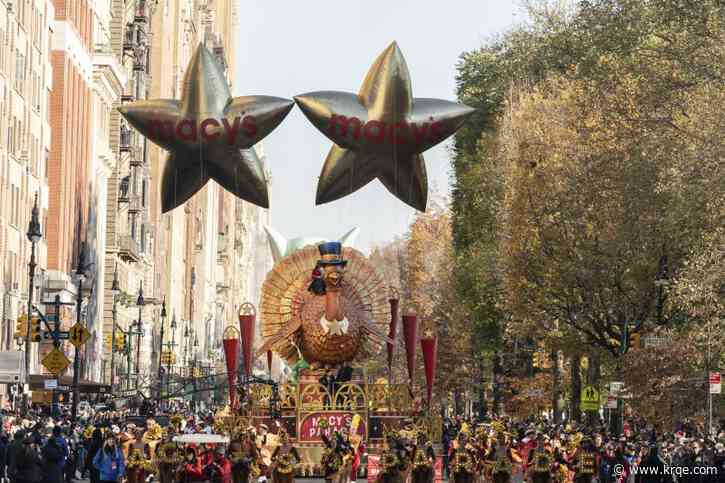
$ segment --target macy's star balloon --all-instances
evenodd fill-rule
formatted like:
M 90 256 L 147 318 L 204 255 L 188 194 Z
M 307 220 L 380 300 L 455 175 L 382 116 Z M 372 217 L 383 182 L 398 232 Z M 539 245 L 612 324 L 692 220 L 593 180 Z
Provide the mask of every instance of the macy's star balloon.
M 192 56 L 184 77 L 181 100 L 161 99 L 136 101 L 119 107 L 119 111 L 133 127 L 150 140 L 169 152 L 161 181 L 161 194 L 162 212 L 167 212 L 186 202 L 211 179 L 240 198 L 265 208 L 269 206 L 267 187 L 263 167 L 252 146 L 276 128 L 295 104 L 291 100 L 267 96 L 255 96 L 231 97 L 229 86 L 217 61 L 204 45 L 200 44 Z
M 317 190 L 316 203 L 323 204 L 339 199 L 361 188 L 376 178 L 394 195 L 407 204 L 421 211 L 426 209 L 428 188 L 424 160 L 421 153 L 444 140 L 455 132 L 475 109 L 464 105 L 443 100 L 412 97 L 411 81 L 406 63 L 397 43 L 393 42 L 374 62 L 367 74 L 358 94 L 334 91 L 320 91 L 296 96 L 295 101 L 310 121 L 324 134 L 335 143 L 328 154 L 321 172 Z

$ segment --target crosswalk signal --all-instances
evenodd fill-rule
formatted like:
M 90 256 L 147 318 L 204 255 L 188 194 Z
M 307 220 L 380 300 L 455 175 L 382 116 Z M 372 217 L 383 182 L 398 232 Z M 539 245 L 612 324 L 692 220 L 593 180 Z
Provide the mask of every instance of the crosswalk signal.
M 16 329 L 14 336 L 17 338 L 22 338 L 26 337 L 27 331 L 27 314 L 22 314 L 17 318 Z
M 31 342 L 39 342 L 42 340 L 41 325 L 41 321 L 39 317 L 35 317 L 31 319 Z

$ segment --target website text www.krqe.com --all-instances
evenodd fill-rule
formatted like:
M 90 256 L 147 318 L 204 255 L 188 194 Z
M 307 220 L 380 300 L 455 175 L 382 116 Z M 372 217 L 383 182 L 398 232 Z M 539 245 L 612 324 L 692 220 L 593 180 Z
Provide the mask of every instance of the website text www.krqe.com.
M 648 476 L 689 476 L 687 475 L 707 476 L 718 475 L 720 469 L 715 466 L 671 466 L 665 465 L 660 467 L 648 466 L 629 466 L 629 472 L 635 475 Z M 618 464 L 613 467 L 614 476 L 621 476 L 625 473 L 625 469 L 624 465 Z

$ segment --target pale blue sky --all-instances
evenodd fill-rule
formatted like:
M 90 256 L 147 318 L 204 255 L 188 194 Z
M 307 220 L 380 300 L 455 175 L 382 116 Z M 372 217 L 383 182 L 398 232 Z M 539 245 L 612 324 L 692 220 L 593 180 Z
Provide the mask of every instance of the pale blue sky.
M 398 42 L 409 68 L 414 96 L 455 100 L 455 65 L 460 53 L 476 48 L 489 39 L 524 19 L 519 0 L 346 0 L 240 0 L 237 44 L 233 50 L 238 65 L 233 88 L 235 95 L 263 94 L 291 98 L 295 95 L 318 90 L 336 90 L 356 92 L 374 58 L 394 40 Z M 270 202 L 274 227 L 286 237 L 311 236 L 337 238 L 356 225 L 362 229 L 356 246 L 365 251 L 406 231 L 415 211 L 388 193 L 377 180 L 342 200 L 319 206 L 314 204 L 318 175 L 331 144 L 295 107 L 286 119 L 264 142 L 272 178 Z M 430 184 L 446 195 L 449 191 L 450 164 L 447 147 L 442 144 L 424 153 Z

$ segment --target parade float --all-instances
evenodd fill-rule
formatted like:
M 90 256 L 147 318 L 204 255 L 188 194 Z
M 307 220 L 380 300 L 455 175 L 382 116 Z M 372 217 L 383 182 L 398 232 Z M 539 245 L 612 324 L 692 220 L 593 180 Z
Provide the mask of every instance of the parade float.
M 440 419 L 418 409 L 410 382 L 395 384 L 384 379 L 372 381 L 363 367 L 370 357 L 380 357 L 386 347 L 390 364 L 396 348 L 399 299 L 395 290 L 391 290 L 362 253 L 341 243 L 314 239 L 318 242 L 304 246 L 284 244 L 269 230 L 272 252 L 278 254 L 276 262 L 263 284 L 260 307 L 261 343 L 255 351 L 256 309 L 250 304 L 243 304 L 239 316 L 239 328 L 228 327 L 224 342 L 230 388 L 230 407 L 217 416 L 223 423 L 222 431 L 237 432 L 249 426 L 285 429 L 303 460 L 297 468 L 300 475 L 319 476 L 324 437 L 355 427 L 350 441 L 365 444 L 369 452 L 374 452 L 382 445 L 386 430 L 413 425 L 435 436 L 441 427 Z M 251 371 L 255 359 L 265 357 L 271 370 L 271 353 L 283 359 L 292 369 L 291 380 L 281 384 L 254 376 Z M 414 370 L 417 339 L 417 317 L 407 313 L 403 318 L 403 340 L 411 378 Z M 421 340 L 425 361 L 435 356 L 435 338 L 430 336 Z M 425 376 L 432 383 L 434 368 Z M 237 362 L 241 351 L 242 363 Z

